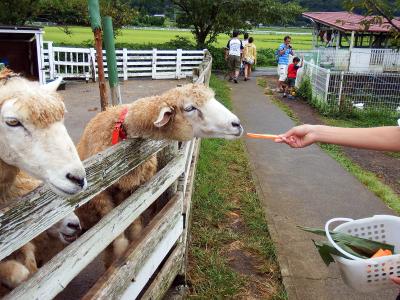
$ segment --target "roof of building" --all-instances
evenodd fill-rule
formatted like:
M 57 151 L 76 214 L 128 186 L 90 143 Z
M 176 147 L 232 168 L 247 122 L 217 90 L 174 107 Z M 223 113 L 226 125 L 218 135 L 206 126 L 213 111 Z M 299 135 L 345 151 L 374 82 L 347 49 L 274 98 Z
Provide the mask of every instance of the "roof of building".
M 343 31 L 354 31 L 377 32 L 388 32 L 392 26 L 388 22 L 384 22 L 381 24 L 374 24 L 369 27 L 366 31 L 362 22 L 371 18 L 372 17 L 367 17 L 348 12 L 307 12 L 302 14 L 305 17 L 313 20 L 319 23 L 332 27 L 336 28 Z M 397 25 L 400 26 L 400 20 L 395 19 L 391 20 Z

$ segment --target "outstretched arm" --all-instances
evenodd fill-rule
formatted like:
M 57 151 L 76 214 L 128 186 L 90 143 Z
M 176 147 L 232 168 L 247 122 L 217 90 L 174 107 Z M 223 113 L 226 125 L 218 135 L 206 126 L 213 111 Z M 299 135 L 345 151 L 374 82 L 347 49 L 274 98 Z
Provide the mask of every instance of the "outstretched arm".
M 281 143 L 285 143 L 294 148 L 302 148 L 307 146 L 316 142 L 320 142 L 365 149 L 388 151 L 400 151 L 400 127 L 392 126 L 368 128 L 349 128 L 333 127 L 321 125 L 302 125 L 293 128 L 278 137 L 274 142 Z

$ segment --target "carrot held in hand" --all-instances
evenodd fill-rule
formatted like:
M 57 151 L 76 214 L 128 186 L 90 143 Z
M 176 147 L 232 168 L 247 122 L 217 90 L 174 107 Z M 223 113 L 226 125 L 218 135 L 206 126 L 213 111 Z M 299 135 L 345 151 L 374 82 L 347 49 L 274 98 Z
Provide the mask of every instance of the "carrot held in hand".
M 279 137 L 277 136 L 279 135 L 266 134 L 247 133 L 247 137 L 257 139 L 267 139 L 274 140 Z

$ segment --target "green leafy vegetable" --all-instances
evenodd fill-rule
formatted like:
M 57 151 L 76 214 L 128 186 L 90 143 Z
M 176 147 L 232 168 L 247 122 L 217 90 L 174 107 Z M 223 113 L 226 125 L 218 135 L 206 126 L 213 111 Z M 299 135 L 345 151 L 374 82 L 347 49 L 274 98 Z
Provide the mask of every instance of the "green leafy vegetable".
M 365 259 L 372 257 L 379 249 L 389 250 L 394 254 L 394 246 L 389 244 L 353 236 L 352 235 L 340 232 L 330 231 L 331 236 L 334 241 L 345 251 L 355 256 Z M 327 266 L 334 261 L 333 255 L 347 258 L 332 246 L 329 241 L 318 241 L 312 240 L 317 249 L 320 255 L 324 262 Z M 316 234 L 322 236 L 326 236 L 325 230 L 316 228 L 297 226 L 302 230 Z

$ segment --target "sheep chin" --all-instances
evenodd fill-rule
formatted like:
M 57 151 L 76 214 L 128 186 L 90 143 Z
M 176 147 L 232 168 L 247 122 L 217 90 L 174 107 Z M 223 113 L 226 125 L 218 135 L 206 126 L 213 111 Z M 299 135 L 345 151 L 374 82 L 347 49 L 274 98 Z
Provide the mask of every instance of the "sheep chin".
M 60 231 L 59 238 L 60 240 L 63 244 L 68 245 L 75 241 L 77 239 L 78 235 L 76 234 L 71 235 L 65 234 L 61 232 Z

